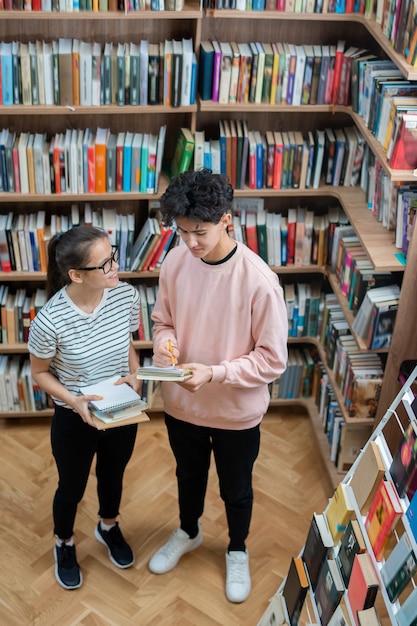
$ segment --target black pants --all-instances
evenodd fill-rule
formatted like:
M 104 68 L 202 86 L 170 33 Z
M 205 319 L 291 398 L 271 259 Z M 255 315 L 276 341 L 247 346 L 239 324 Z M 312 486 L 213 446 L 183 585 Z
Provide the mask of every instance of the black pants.
M 137 424 L 100 431 L 86 424 L 79 415 L 68 409 L 56 405 L 51 430 L 51 438 L 52 450 L 58 470 L 59 480 L 53 503 L 54 533 L 63 540 L 72 537 L 77 507 L 84 494 L 94 456 L 96 453 L 96 470 L 99 507 L 98 516 L 105 518 L 113 518 L 118 516 L 122 493 L 122 486 L 124 471 L 133 451 L 137 430 Z
M 229 550 L 244 550 L 246 539 L 249 533 L 253 504 L 252 473 L 254 463 L 259 453 L 260 439 L 260 430 L 259 426 L 244 430 L 225 430 L 198 426 L 187 423 L 166 415 L 165 419 L 170 443 L 177 465 L 176 471 L 178 487 L 180 520 L 182 529 L 186 530 L 197 526 L 197 522 L 203 512 L 209 472 L 211 451 L 213 451 L 219 483 L 220 495 L 225 504 L 230 539 Z

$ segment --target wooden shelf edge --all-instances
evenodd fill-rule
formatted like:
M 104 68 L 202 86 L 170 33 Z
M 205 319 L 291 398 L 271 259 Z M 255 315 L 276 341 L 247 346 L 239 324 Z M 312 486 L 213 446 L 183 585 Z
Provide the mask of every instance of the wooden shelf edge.
M 64 106 L 58 105 L 27 105 L 18 104 L 10 106 L 0 105 L 0 111 L 1 115 L 17 115 L 21 116 L 46 115 L 52 115 L 57 116 L 103 114 L 115 116 L 128 114 L 135 115 L 164 114 L 193 113 L 197 112 L 197 105 L 175 107 L 162 105 L 137 105 L 135 106 L 128 104 L 122 106 L 112 105 L 87 106 L 73 105 L 68 105 Z

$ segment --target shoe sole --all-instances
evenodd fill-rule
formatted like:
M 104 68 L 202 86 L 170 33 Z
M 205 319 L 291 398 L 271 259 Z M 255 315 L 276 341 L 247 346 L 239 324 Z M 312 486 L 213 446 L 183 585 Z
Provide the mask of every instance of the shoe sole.
M 82 573 L 80 570 L 80 580 L 79 584 L 72 586 L 67 585 L 63 582 L 59 576 L 58 569 L 58 563 L 55 549 L 54 551 L 54 556 L 56 565 L 55 566 L 55 577 L 59 585 L 63 588 L 67 590 L 73 590 L 77 589 L 81 587 L 83 580 Z
M 193 551 L 202 545 L 203 541 L 203 537 L 200 533 L 200 537 L 198 543 L 181 554 L 181 555 L 177 560 L 169 569 L 165 569 L 161 571 L 157 571 L 151 567 L 151 563 L 152 559 L 149 561 L 148 566 L 149 570 L 153 573 L 158 575 L 168 573 L 168 572 L 173 570 L 184 555 L 189 553 Z M 153 556 L 156 556 L 157 552 L 156 554 Z
M 96 539 L 106 547 L 108 551 L 108 555 L 111 562 L 117 567 L 121 569 L 125 569 L 130 567 L 134 564 L 135 560 L 134 556 L 133 559 L 130 563 L 124 565 L 117 562 L 112 555 L 110 550 L 107 544 L 103 538 L 98 531 L 98 529 L 96 526 L 95 531 L 95 535 Z

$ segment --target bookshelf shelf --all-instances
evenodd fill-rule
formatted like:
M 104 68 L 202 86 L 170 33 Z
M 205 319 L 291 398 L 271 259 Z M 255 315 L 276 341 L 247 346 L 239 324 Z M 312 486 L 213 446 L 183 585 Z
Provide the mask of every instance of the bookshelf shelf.
M 113 105 L 87 106 L 36 105 L 32 106 L 20 105 L 14 105 L 10 106 L 0 105 L 0 111 L 1 115 L 8 115 L 31 116 L 35 115 L 48 116 L 69 116 L 98 115 L 124 116 L 125 115 L 153 115 L 160 114 L 164 115 L 168 114 L 195 113 L 197 110 L 197 105 L 175 107 L 160 105 L 149 105 L 145 106 L 139 105 L 135 106 L 131 105 L 125 105 L 121 106 Z
M 126 15 L 120 12 L 99 12 L 59 13 L 12 11 L 1 11 L 0 34 L 2 39 L 12 41 L 54 40 L 63 37 L 118 43 L 146 39 L 157 42 L 166 39 L 192 37 L 197 57 L 200 41 L 207 39 L 225 41 L 290 41 L 296 43 L 326 43 L 344 39 L 351 45 L 368 48 L 393 60 L 406 78 L 417 81 L 417 69 L 412 67 L 394 51 L 378 25 L 359 14 L 314 14 L 271 11 L 202 10 L 197 0 L 186 1 L 184 11 L 140 11 Z M 287 106 L 262 104 L 223 105 L 197 99 L 197 104 L 187 107 L 112 105 L 92 107 L 34 106 L 0 106 L 1 127 L 9 126 L 18 132 L 23 131 L 56 133 L 71 125 L 110 127 L 116 131 L 139 128 L 144 124 L 152 126 L 167 125 L 166 161 L 172 156 L 178 126 L 188 126 L 193 131 L 200 128 L 215 129 L 222 114 L 229 119 L 247 117 L 263 130 L 274 124 L 312 130 L 324 125 L 337 126 L 356 124 L 392 181 L 416 181 L 411 171 L 395 171 L 389 168 L 381 147 L 350 107 L 322 105 Z M 404 272 L 403 290 L 392 347 L 389 353 L 386 372 L 391 383 L 383 388 L 380 404 L 387 405 L 394 392 L 398 362 L 406 358 L 414 358 L 417 353 L 417 341 L 411 329 L 408 311 L 416 309 L 413 297 L 417 289 L 417 282 L 413 270 L 417 263 L 416 243 L 412 247 L 406 266 L 397 254 L 393 234 L 378 223 L 366 205 L 365 194 L 358 188 L 322 186 L 317 189 L 299 190 L 249 189 L 235 190 L 235 197 L 263 197 L 271 203 L 276 197 L 281 206 L 291 202 L 338 202 L 353 225 L 376 270 Z M 133 210 L 142 223 L 152 202 L 165 191 L 169 179 L 162 174 L 158 194 L 130 193 L 92 194 L 32 194 L 0 193 L 0 202 L 19 211 L 28 213 L 41 207 L 59 212 L 67 211 L 72 202 L 89 202 L 120 207 L 125 212 Z M 0 272 L 0 282 L 40 285 L 46 278 L 42 272 Z M 325 267 L 273 267 L 278 275 L 326 274 Z M 120 278 L 127 280 L 158 279 L 159 272 L 122 272 Z M 24 353 L 26 348 L 20 344 L 9 346 L 1 344 L 0 353 Z M 328 442 L 319 448 L 330 473 L 335 469 L 328 459 Z M 138 349 L 151 347 L 145 342 L 136 342 Z M 304 344 L 311 340 L 303 337 Z

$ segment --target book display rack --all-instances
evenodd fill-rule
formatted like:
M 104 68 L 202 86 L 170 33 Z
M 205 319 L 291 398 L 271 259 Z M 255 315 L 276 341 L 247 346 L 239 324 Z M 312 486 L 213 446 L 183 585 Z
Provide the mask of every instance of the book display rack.
M 300 583 L 300 577 L 294 577 L 292 563 L 288 565 L 288 574 L 276 592 L 274 599 L 281 607 L 275 624 L 309 624 L 358 626 L 371 623 L 360 612 L 368 611 L 376 615 L 381 625 L 415 623 L 417 612 L 415 577 L 417 566 L 417 526 L 416 467 L 417 449 L 415 437 L 410 437 L 410 431 L 416 432 L 417 422 L 416 407 L 417 371 L 415 367 L 375 429 L 354 463 L 336 489 L 323 513 L 314 513 L 305 543 L 296 559 L 303 561 L 309 584 L 308 591 Z M 384 435 L 394 427 L 399 435 L 399 443 L 393 447 Z M 383 470 L 376 473 L 369 470 L 376 461 Z M 291 575 L 293 583 L 289 596 L 287 581 Z M 262 617 L 257 626 L 266 626 L 269 622 Z M 324 576 L 326 582 L 324 590 L 319 582 Z M 400 469 L 398 461 L 399 454 L 403 460 Z M 264 616 L 271 617 L 269 606 Z M 399 478 L 403 487 L 398 491 Z M 333 540 L 329 542 L 329 530 Z
M 359 14 L 313 13 L 306 14 L 274 11 L 247 11 L 204 9 L 192 0 L 179 11 L 137 11 L 127 14 L 121 12 L 89 11 L 61 13 L 38 11 L 1 10 L 0 42 L 31 44 L 73 40 L 104 45 L 110 42 L 117 51 L 121 45 L 149 41 L 150 45 L 168 41 L 190 41 L 197 58 L 200 53 L 200 42 L 212 40 L 221 42 L 288 41 L 295 44 L 329 45 L 345 39 L 350 45 L 369 49 L 376 55 L 392 59 L 406 80 L 417 80 L 417 70 L 395 51 L 375 21 Z M 271 104 L 263 102 L 224 102 L 190 96 L 184 105 L 181 97 L 174 102 L 154 99 L 155 83 L 149 83 L 148 100 L 134 100 L 121 93 L 102 105 L 98 94 L 93 104 L 81 104 L 74 100 L 65 102 L 64 97 L 56 104 L 34 104 L 35 93 L 29 94 L 32 104 L 5 104 L 5 90 L 0 108 L 1 128 L 8 129 L 15 139 L 25 133 L 53 136 L 65 135 L 69 130 L 108 129 L 112 134 L 145 132 L 158 136 L 161 128 L 166 128 L 164 162 L 168 164 L 172 162 L 179 128 L 189 129 L 193 133 L 204 131 L 206 139 L 218 137 L 219 120 L 232 121 L 245 120 L 250 128 L 256 128 L 262 135 L 274 128 L 278 131 L 296 128 L 304 134 L 321 130 L 356 125 L 391 180 L 402 184 L 416 181 L 412 171 L 390 169 L 381 145 L 368 130 L 362 117 L 344 104 Z M 381 393 L 380 407 L 389 405 L 397 390 L 396 373 L 402 360 L 416 358 L 417 340 L 410 317 L 415 305 L 412 298 L 416 291 L 417 246 L 410 243 L 406 267 L 393 242 L 393 233 L 382 226 L 367 208 L 365 195 L 359 187 L 320 185 L 315 189 L 235 188 L 235 198 L 263 197 L 266 211 L 280 211 L 285 215 L 290 205 L 302 204 L 322 215 L 330 205 L 339 205 L 353 227 L 374 269 L 380 272 L 398 272 L 403 274 L 401 295 Z M 0 213 L 26 216 L 35 213 L 70 215 L 74 204 L 88 204 L 94 209 L 115 209 L 123 216 L 133 215 L 135 236 L 149 216 L 154 202 L 166 187 L 168 179 L 163 169 L 159 181 L 141 191 L 129 185 L 109 192 L 105 185 L 80 193 L 79 186 L 63 193 L 26 193 L 0 189 Z M 332 485 L 336 486 L 340 479 L 329 459 L 329 448 L 315 403 L 305 399 L 271 401 L 271 405 L 288 402 L 305 406 L 314 422 L 318 444 Z M 41 300 L 45 271 L 0 271 L 0 285 L 8 286 L 12 292 L 22 289 L 38 291 Z M 320 278 L 327 277 L 326 266 L 293 266 L 274 268 L 280 276 L 290 277 L 295 282 L 310 282 L 313 275 Z M 158 268 L 153 271 L 121 271 L 121 279 L 155 286 Z M 27 354 L 26 343 L 4 343 L 0 344 L 0 370 L 3 355 L 19 358 Z M 331 285 L 351 325 L 353 320 L 345 304 L 341 288 L 333 281 Z M 134 343 L 138 350 L 151 349 L 150 339 L 137 338 Z M 383 410 L 379 407 L 375 420 L 364 420 L 367 426 L 382 419 Z M 19 416 L 39 415 L 38 411 L 18 411 Z M 0 417 L 15 417 L 17 412 L 4 410 Z M 294 337 L 291 342 L 306 342 L 304 338 Z M 44 409 L 42 414 L 51 415 L 51 409 Z M 336 388 L 336 399 L 343 403 Z M 62 71 L 62 90 L 66 86 Z M 164 85 L 160 83 L 158 88 L 164 92 Z

